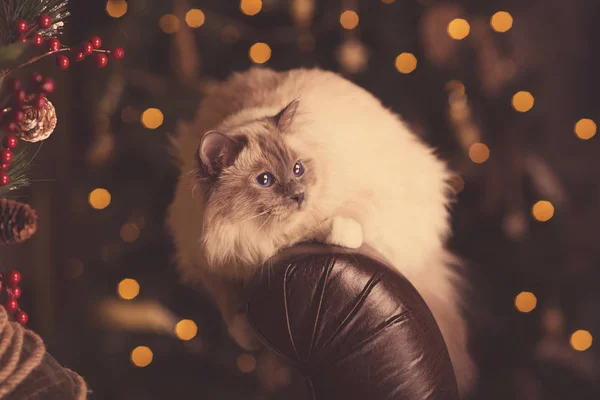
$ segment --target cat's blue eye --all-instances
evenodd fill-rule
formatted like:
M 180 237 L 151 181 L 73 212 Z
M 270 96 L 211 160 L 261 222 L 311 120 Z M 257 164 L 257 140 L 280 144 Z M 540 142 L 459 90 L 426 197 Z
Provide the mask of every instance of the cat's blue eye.
M 262 173 L 256 177 L 256 181 L 260 186 L 265 187 L 269 187 L 273 184 L 274 178 L 272 174 L 268 172 L 263 172 L 265 173 Z
M 297 161 L 294 166 L 293 168 L 293 172 L 296 177 L 300 177 L 301 176 L 305 173 L 305 169 L 303 165 L 300 161 Z

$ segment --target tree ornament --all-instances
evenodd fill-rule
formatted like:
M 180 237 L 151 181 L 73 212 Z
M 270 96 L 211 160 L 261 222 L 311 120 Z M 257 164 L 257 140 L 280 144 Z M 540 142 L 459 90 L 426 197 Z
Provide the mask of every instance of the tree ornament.
M 7 278 L 8 282 L 12 287 L 16 287 L 21 281 L 21 275 L 19 271 L 17 270 L 12 270 L 6 275 L 6 280 Z
M 48 51 L 52 52 L 60 50 L 61 44 L 58 38 L 52 38 L 48 40 Z
M 117 47 L 118 48 L 114 48 L 111 52 L 112 57 L 116 60 L 120 60 L 123 58 L 124 58 L 125 53 L 123 48 Z
M 108 63 L 108 57 L 105 55 L 107 54 L 99 53 L 96 57 L 96 63 L 99 68 L 104 68 Z
M 39 102 L 40 108 L 37 107 L 38 103 L 33 106 L 26 106 L 23 110 L 25 119 L 17 125 L 16 135 L 23 140 L 30 142 L 38 142 L 46 139 L 51 135 L 55 128 L 57 123 L 57 117 L 53 104 L 40 94 L 33 103 Z
M 89 41 L 92 45 L 94 49 L 98 49 L 101 47 L 102 43 L 102 41 L 100 37 L 96 36 L 92 36 Z
M 69 58 L 63 55 L 59 55 L 58 57 L 57 55 L 56 61 L 58 68 L 62 70 L 66 70 L 69 66 L 70 65 L 70 61 Z
M 7 312 L 9 313 L 13 313 L 18 310 L 18 303 L 16 299 L 8 299 L 5 304 L 4 306 Z
M 17 147 L 18 141 L 18 140 L 16 136 L 12 134 L 7 134 L 3 139 L 3 146 L 7 149 L 13 149 Z
M 16 22 L 16 28 L 18 33 L 22 35 L 23 34 L 27 31 L 28 25 L 27 21 L 26 21 L 22 19 Z
M 28 321 L 28 314 L 25 312 L 21 310 L 20 310 L 15 314 L 15 318 L 18 323 L 22 325 L 25 325 Z
M 37 216 L 35 211 L 27 204 L 12 200 L 4 199 L 0 199 L 0 244 L 7 244 L 20 243 L 31 237 L 37 231 Z M 0 176 L 7 173 L 0 171 Z
M 0 174 L 0 186 L 5 186 L 9 184 L 10 182 L 10 178 L 8 174 L 4 171 L 1 171 Z
M 39 16 L 38 15 L 37 22 L 38 26 L 42 28 L 42 29 L 46 29 L 50 28 L 52 21 L 52 19 L 47 14 L 43 14 Z

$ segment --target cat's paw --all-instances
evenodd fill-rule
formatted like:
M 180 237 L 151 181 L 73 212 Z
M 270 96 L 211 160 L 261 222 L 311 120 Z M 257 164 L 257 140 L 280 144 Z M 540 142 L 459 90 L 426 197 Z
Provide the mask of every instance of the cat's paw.
M 227 326 L 229 334 L 240 347 L 248 351 L 254 351 L 260 347 L 260 342 L 254 331 L 250 325 L 245 314 L 239 314 L 227 321 Z
M 332 221 L 331 231 L 326 239 L 327 244 L 339 246 L 354 249 L 360 248 L 363 242 L 363 233 L 362 226 L 356 221 L 357 220 L 339 217 L 335 217 Z

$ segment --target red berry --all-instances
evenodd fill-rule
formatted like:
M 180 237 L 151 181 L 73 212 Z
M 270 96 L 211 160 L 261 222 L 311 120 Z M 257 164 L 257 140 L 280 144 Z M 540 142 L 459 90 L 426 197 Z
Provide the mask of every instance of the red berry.
M 12 287 L 13 285 L 13 287 L 17 285 L 21 282 L 21 273 L 17 270 L 12 270 L 10 271 L 9 271 L 7 276 L 7 280 Z
M 18 304 L 17 300 L 13 299 L 8 299 L 6 303 L 5 304 L 5 308 L 8 313 L 12 313 L 18 310 Z
M 111 52 L 113 59 L 118 60 L 122 59 L 124 57 L 125 53 L 123 48 L 117 47 L 118 48 L 114 48 Z
M 21 122 L 25 119 L 25 115 L 23 111 L 17 110 L 19 111 L 14 112 L 14 114 L 12 114 L 13 121 L 20 122 Z
M 99 68 L 104 68 L 108 63 L 108 57 L 103 53 L 99 53 L 96 57 L 96 63 Z
M 17 32 L 21 34 L 25 33 L 28 27 L 28 25 L 27 21 L 21 19 L 16 22 L 16 26 Z
M 32 36 L 34 44 L 37 46 L 41 46 L 44 42 L 44 38 L 39 34 L 38 35 L 37 33 Z
M 81 51 L 78 51 L 76 54 L 75 60 L 78 62 L 83 60 L 85 58 L 85 54 Z
M 1 165 L 0 163 L 0 171 L 7 171 L 9 167 L 9 164 L 2 163 Z M 1 283 L 0 285 L 0 291 L 1 289 Z
M 18 79 L 12 78 L 10 78 L 7 83 L 7 88 L 10 92 L 14 92 L 13 93 L 18 91 L 21 90 L 22 86 L 22 82 Z
M 25 325 L 28 321 L 28 314 L 25 312 L 20 310 L 15 314 L 15 318 L 18 323 L 22 325 Z
M 37 21 L 38 26 L 43 29 L 48 29 L 51 25 L 52 21 L 50 17 L 49 16 L 45 14 L 40 14 L 42 15 L 38 16 Z
M 49 51 L 57 51 L 60 49 L 61 45 L 60 40 L 56 38 L 52 38 L 48 40 L 48 47 Z
M 18 141 L 17 137 L 15 135 L 11 134 L 7 134 L 3 139 L 3 146 L 8 149 L 13 149 L 17 147 Z
M 12 132 L 16 131 L 17 129 L 17 125 L 14 121 L 10 121 L 4 126 L 5 130 Z
M 13 158 L 13 154 L 11 150 L 9 149 L 4 149 L 0 151 L 0 162 L 8 164 L 10 164 Z
M 41 109 L 46 106 L 47 100 L 44 95 L 45 94 L 40 94 L 34 98 L 33 102 L 34 108 L 39 109 Z
M 43 76 L 40 74 L 36 72 L 35 71 L 32 75 L 32 81 L 36 83 L 42 83 L 43 80 Z
M 63 55 L 58 55 L 60 56 L 57 56 L 56 62 L 59 69 L 64 70 L 65 70 L 69 67 L 70 63 L 70 62 L 69 58 Z
M 89 41 L 92 45 L 94 49 L 99 49 L 101 46 L 102 45 L 102 41 L 100 37 L 96 36 L 92 36 L 89 40 Z
M 11 288 L 7 288 L 7 292 L 8 296 L 15 299 L 19 299 L 21 297 L 22 293 L 22 291 L 20 287 L 19 286 L 15 286 Z
M 20 106 L 21 105 L 25 102 L 26 96 L 26 94 L 24 90 L 18 90 L 13 97 L 13 99 L 14 103 Z
M 46 93 L 49 94 L 54 92 L 55 88 L 55 83 L 53 79 L 49 77 L 47 77 L 42 81 L 41 86 L 41 90 Z
M 82 50 L 85 55 L 90 55 L 93 51 L 93 45 L 89 42 L 84 42 L 82 45 Z
M 5 186 L 9 184 L 10 182 L 10 178 L 8 174 L 6 172 L 2 171 L 0 173 L 0 186 Z

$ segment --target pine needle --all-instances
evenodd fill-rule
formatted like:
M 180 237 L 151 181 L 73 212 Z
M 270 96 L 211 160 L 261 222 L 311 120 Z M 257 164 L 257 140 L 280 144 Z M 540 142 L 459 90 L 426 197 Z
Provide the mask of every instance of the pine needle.
M 15 154 L 7 172 L 10 178 L 10 183 L 5 186 L 0 186 L 0 198 L 9 197 L 10 193 L 18 189 L 28 186 L 30 182 L 28 175 L 31 165 L 32 158 L 28 157 L 27 150 L 23 150 Z

